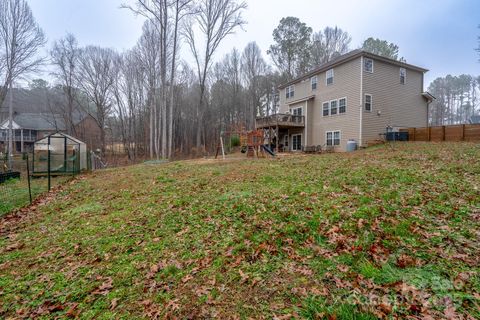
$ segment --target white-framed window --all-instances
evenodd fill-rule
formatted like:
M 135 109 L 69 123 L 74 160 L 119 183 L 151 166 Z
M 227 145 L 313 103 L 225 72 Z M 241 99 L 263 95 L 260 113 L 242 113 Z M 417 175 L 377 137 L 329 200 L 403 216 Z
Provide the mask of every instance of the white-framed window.
M 328 116 L 329 114 L 329 102 L 324 102 L 323 105 L 323 116 Z
M 317 76 L 313 76 L 312 78 L 311 76 L 311 88 L 312 90 L 316 90 L 317 88 L 317 84 L 318 80 Z
M 285 88 L 286 92 L 286 96 L 287 100 L 289 98 L 293 98 L 294 96 L 294 85 L 290 85 Z
M 340 145 L 340 131 L 334 131 L 334 138 L 333 138 L 334 140 L 333 141 L 334 145 Z
M 339 114 L 346 113 L 346 107 L 347 103 L 346 102 L 346 98 L 343 98 L 339 99 Z
M 302 116 L 303 114 L 303 108 L 301 107 L 295 107 L 297 108 L 292 108 L 290 109 L 290 113 L 296 116 Z
M 368 94 L 365 94 L 364 103 L 364 107 L 365 111 L 371 112 L 373 103 L 372 99 L 372 95 Z
M 284 138 L 284 147 L 288 148 L 289 144 L 289 135 L 285 135 Z
M 405 84 L 406 82 L 406 69 L 404 68 L 400 68 L 399 70 L 400 80 L 400 84 Z
M 326 71 L 326 84 L 327 86 L 333 84 L 334 82 L 334 70 L 333 68 Z
M 332 115 L 336 115 L 338 112 L 337 104 L 337 100 L 334 100 L 330 101 L 330 114 Z
M 327 146 L 336 146 L 340 145 L 340 141 L 341 137 L 340 131 L 336 130 L 338 131 L 327 131 L 326 134 L 326 142 Z
M 292 135 L 292 150 L 295 151 L 301 151 L 302 147 L 302 135 L 300 134 L 296 134 Z
M 365 58 L 364 61 L 364 71 L 366 72 L 373 73 L 373 60 L 368 58 Z

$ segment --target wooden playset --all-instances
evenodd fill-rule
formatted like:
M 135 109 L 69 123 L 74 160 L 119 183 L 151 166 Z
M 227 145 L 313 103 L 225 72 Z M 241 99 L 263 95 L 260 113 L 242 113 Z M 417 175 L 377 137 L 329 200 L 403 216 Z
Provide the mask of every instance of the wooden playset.
M 264 144 L 265 140 L 264 131 L 262 130 L 253 130 L 247 131 L 244 126 L 236 125 L 232 126 L 231 130 L 224 132 L 221 136 L 219 140 L 219 144 L 217 145 L 215 158 L 216 160 L 221 151 L 224 159 L 225 157 L 225 141 L 232 141 L 232 137 L 236 137 L 239 139 L 240 149 L 242 153 L 246 153 L 246 157 L 258 157 L 256 158 L 264 157 L 268 154 L 273 157 L 276 154 L 268 147 L 270 146 Z

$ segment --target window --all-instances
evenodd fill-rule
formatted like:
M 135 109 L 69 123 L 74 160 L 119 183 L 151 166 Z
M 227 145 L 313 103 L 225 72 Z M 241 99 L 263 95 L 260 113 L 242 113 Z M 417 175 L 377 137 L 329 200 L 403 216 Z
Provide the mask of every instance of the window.
M 316 90 L 317 88 L 317 76 L 315 76 L 311 78 L 311 88 L 312 90 Z
M 289 142 L 289 137 L 290 136 L 286 135 L 284 137 L 284 146 L 288 148 Z
M 330 114 L 332 115 L 336 115 L 337 113 L 337 100 L 332 100 L 330 103 Z
M 292 135 L 292 150 L 297 151 L 301 151 L 301 134 L 295 134 L 297 135 Z
M 334 132 L 333 143 L 335 145 L 340 145 L 340 131 L 336 131 Z
M 286 90 L 286 96 L 287 100 L 289 98 L 293 98 L 294 96 L 294 85 L 290 85 L 292 86 L 287 86 L 285 90 Z
M 340 145 L 340 131 L 327 131 L 326 134 L 326 142 L 327 146 L 336 146 Z
M 406 82 L 406 69 L 404 68 L 400 68 L 400 84 L 405 84 Z
M 294 108 L 290 109 L 291 114 L 295 115 L 296 116 L 302 116 L 303 110 L 303 108 L 301 107 L 296 107 L 298 108 Z
M 366 94 L 365 97 L 364 105 L 365 111 L 366 111 L 370 112 L 372 109 L 372 96 L 368 94 Z
M 339 99 L 339 113 L 342 114 L 340 113 L 345 113 L 346 111 L 346 98 L 343 98 Z
M 365 60 L 364 58 L 364 71 L 371 73 L 373 73 L 373 60 L 371 59 L 366 58 Z
M 324 102 L 323 105 L 323 116 L 328 116 L 329 114 L 329 102 Z
M 326 85 L 330 85 L 334 83 L 334 69 L 329 69 L 326 73 Z

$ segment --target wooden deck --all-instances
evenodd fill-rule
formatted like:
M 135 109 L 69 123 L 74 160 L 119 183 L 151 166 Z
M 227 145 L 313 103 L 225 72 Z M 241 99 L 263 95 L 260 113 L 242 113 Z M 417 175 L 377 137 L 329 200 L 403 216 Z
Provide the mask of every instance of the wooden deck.
M 275 114 L 264 117 L 260 117 L 256 119 L 256 128 L 258 129 L 271 127 L 288 128 L 301 128 L 305 127 L 305 117 L 303 116 L 288 114 Z

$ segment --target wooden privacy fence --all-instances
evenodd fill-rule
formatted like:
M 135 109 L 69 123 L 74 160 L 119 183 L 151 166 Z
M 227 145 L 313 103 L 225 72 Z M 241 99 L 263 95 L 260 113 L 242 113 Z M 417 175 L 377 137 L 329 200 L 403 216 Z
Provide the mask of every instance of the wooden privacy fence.
M 425 127 L 402 129 L 399 131 L 408 131 L 409 135 L 409 141 L 480 141 L 480 124 L 462 124 L 460 125 L 437 126 L 429 127 Z

